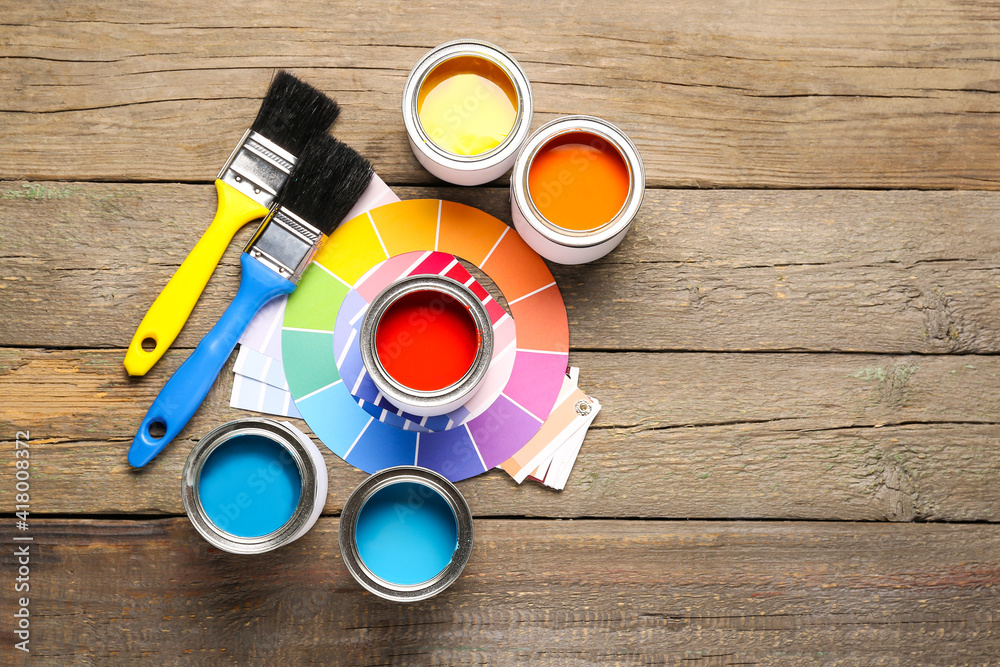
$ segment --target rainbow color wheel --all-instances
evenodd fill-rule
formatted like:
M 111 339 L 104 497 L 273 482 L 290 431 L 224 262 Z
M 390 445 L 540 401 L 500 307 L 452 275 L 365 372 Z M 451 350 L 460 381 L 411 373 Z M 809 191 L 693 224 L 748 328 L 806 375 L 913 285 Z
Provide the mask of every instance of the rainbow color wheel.
M 297 408 L 315 434 L 338 456 L 370 474 L 395 465 L 417 465 L 430 468 L 456 481 L 483 473 L 509 458 L 535 435 L 554 406 L 568 362 L 568 324 L 564 303 L 552 276 L 542 259 L 507 225 L 476 208 L 440 200 L 408 200 L 380 206 L 341 225 L 324 244 L 287 303 L 282 330 L 282 357 L 289 388 Z M 376 419 L 358 404 L 338 372 L 334 338 L 338 313 L 348 293 L 371 269 L 388 258 L 415 251 L 437 251 L 465 259 L 483 270 L 502 291 L 516 324 L 517 347 L 509 380 L 490 406 L 460 427 L 440 431 L 418 432 L 401 429 Z
M 339 373 L 357 402 L 369 413 L 381 421 L 405 430 L 420 431 L 440 431 L 460 426 L 488 408 L 504 388 L 510 377 L 516 353 L 516 329 L 514 320 L 507 313 L 452 255 L 433 251 L 418 251 L 395 256 L 376 265 L 348 292 L 339 309 L 334 336 L 334 348 Z M 414 275 L 444 275 L 461 283 L 470 289 L 483 304 L 491 320 L 494 338 L 493 355 L 480 389 L 462 405 L 449 413 L 430 417 L 415 416 L 402 411 L 384 398 L 364 367 L 360 345 L 360 328 L 370 303 L 384 289 L 401 278 Z

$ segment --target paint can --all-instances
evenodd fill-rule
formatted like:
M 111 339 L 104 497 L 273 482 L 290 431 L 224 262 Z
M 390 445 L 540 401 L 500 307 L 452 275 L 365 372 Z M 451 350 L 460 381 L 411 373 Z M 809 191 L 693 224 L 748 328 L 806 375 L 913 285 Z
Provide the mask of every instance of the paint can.
M 400 279 L 387 286 L 370 304 L 360 328 L 360 346 L 363 363 L 373 382 L 387 400 L 405 412 L 421 417 L 445 414 L 466 403 L 481 387 L 492 359 L 493 331 L 489 315 L 481 301 L 468 287 L 449 277 L 438 275 L 412 275 Z
M 412 151 L 421 165 L 438 178 L 457 185 L 480 185 L 500 177 L 510 169 L 529 134 L 533 110 L 533 96 L 526 74 L 514 58 L 501 48 L 484 41 L 465 39 L 445 43 L 431 50 L 416 63 L 405 83 L 402 102 L 403 118 Z
M 327 498 L 328 480 L 326 465 L 319 450 L 310 438 L 289 423 L 263 418 L 249 418 L 232 421 L 212 430 L 200 440 L 188 456 L 182 475 L 182 497 L 185 511 L 198 532 L 212 545 L 229 553 L 258 554 L 272 550 L 298 539 L 316 523 Z
M 511 177 L 511 198 L 513 223 L 519 234 L 534 250 L 547 259 L 560 264 L 581 264 L 600 258 L 613 250 L 627 234 L 642 202 L 645 184 L 643 163 L 635 145 L 619 128 L 601 119 L 588 116 L 569 116 L 554 120 L 542 126 L 529 138 L 515 163 Z
M 398 602 L 412 602 L 432 597 L 450 586 L 461 574 L 471 555 L 473 540 L 473 520 L 468 504 L 455 486 L 443 476 L 428 469 L 414 466 L 398 466 L 383 470 L 371 476 L 352 492 L 345 504 L 340 519 L 339 540 L 342 557 L 349 571 L 362 586 L 379 597 Z

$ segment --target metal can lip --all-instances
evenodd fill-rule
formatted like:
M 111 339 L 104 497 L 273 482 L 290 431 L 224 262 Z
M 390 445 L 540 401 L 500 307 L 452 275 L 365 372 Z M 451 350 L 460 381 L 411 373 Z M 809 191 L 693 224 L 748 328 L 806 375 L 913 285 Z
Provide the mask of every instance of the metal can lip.
M 573 248 L 588 248 L 600 245 L 617 236 L 629 228 L 642 203 L 645 189 L 644 167 L 638 150 L 626 134 L 614 125 L 602 119 L 584 115 L 574 115 L 559 118 L 543 125 L 531 135 L 515 161 L 511 178 L 511 198 L 529 225 L 553 243 Z M 528 182 L 528 177 L 531 165 L 539 151 L 550 141 L 558 136 L 576 132 L 596 135 L 614 145 L 625 162 L 630 174 L 630 187 L 624 204 L 612 220 L 595 230 L 578 231 L 562 228 L 547 220 L 538 210 L 531 198 Z
M 517 61 L 503 49 L 489 42 L 473 39 L 460 39 L 447 42 L 436 47 L 422 57 L 410 72 L 403 89 L 402 107 L 404 123 L 414 149 L 433 162 L 448 168 L 460 171 L 479 171 L 496 167 L 516 154 L 529 134 L 533 108 L 533 97 L 527 76 Z M 510 80 L 517 94 L 518 107 L 513 127 L 504 141 L 492 150 L 476 155 L 460 155 L 446 151 L 435 144 L 424 130 L 419 118 L 417 101 L 420 90 L 426 77 L 434 68 L 448 60 L 463 56 L 469 56 L 485 59 L 501 68 Z
M 325 495 L 326 483 L 326 467 L 320 471 L 313 456 L 296 433 L 282 423 L 267 418 L 246 418 L 232 421 L 217 427 L 204 436 L 190 452 L 182 473 L 182 500 L 185 511 L 197 531 L 212 545 L 227 552 L 241 554 L 255 554 L 267 552 L 295 540 L 309 528 L 318 516 L 316 504 L 323 501 L 318 495 Z M 260 435 L 278 443 L 290 454 L 298 469 L 302 485 L 298 504 L 292 515 L 284 525 L 269 534 L 256 537 L 242 537 L 224 531 L 210 520 L 201 502 L 198 486 L 201 471 L 213 451 L 233 438 L 245 435 Z
M 466 501 L 453 483 L 439 473 L 417 466 L 396 466 L 379 471 L 368 478 L 351 493 L 344 505 L 341 515 L 339 529 L 339 543 L 342 557 L 350 573 L 365 589 L 382 598 L 398 602 L 412 602 L 427 599 L 441 592 L 458 579 L 470 558 L 473 544 L 474 530 L 471 511 Z M 450 562 L 442 571 L 427 581 L 410 585 L 401 585 L 386 581 L 372 572 L 361 559 L 356 540 L 357 520 L 366 502 L 378 491 L 395 483 L 411 482 L 427 486 L 439 494 L 453 511 L 457 523 L 458 544 Z
M 437 275 L 413 275 L 398 280 L 386 287 L 371 303 L 363 319 L 360 334 L 360 346 L 363 364 L 376 386 L 389 401 L 398 407 L 420 416 L 443 414 L 463 403 L 478 390 L 489 368 L 493 350 L 493 331 L 490 317 L 482 303 L 468 287 L 449 277 Z M 471 366 L 463 377 L 451 385 L 435 391 L 421 391 L 403 385 L 387 372 L 379 359 L 376 347 L 376 330 L 386 310 L 401 297 L 419 291 L 433 291 L 445 294 L 455 299 L 468 309 L 480 336 L 479 348 Z

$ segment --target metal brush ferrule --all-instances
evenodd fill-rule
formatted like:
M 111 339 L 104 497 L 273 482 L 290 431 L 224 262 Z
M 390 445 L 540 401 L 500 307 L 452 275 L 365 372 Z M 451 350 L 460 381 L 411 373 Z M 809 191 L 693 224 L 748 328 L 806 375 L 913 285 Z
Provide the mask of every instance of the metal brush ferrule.
M 247 130 L 223 167 L 217 178 L 228 184 L 264 206 L 271 206 L 276 196 L 287 180 L 297 158 L 259 133 Z
M 323 236 L 320 231 L 287 209 L 280 206 L 274 206 L 245 248 L 246 252 L 292 282 L 297 283 L 306 267 L 318 249 Z

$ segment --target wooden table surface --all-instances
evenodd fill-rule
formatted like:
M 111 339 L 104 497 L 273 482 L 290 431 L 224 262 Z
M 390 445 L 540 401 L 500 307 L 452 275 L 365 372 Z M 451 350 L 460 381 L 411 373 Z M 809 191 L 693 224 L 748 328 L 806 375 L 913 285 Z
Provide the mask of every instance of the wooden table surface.
M 599 2 L 395 2 L 62 2 L 3 2 L 0 23 L 0 447 L 3 579 L 0 631 L 2 660 L 56 664 L 264 664 L 843 665 L 998 664 L 1000 649 L 1000 11 L 996 2 L 913 0 Z M 498 470 L 459 485 L 476 515 L 474 555 L 459 582 L 437 598 L 404 607 L 362 592 L 341 561 L 335 537 L 342 503 L 364 475 L 328 453 L 331 487 L 323 518 L 305 538 L 263 557 L 237 557 L 208 547 L 182 514 L 179 474 L 191 444 L 215 425 L 247 414 L 227 406 L 233 376 L 226 371 L 179 440 L 146 470 L 132 471 L 124 458 L 135 429 L 160 387 L 221 313 L 238 284 L 237 252 L 230 250 L 176 345 L 146 378 L 129 379 L 120 361 L 138 321 L 215 212 L 214 176 L 251 120 L 275 68 L 288 68 L 338 99 L 344 110 L 334 131 L 368 157 L 403 198 L 438 197 L 471 204 L 510 221 L 505 181 L 468 189 L 445 186 L 419 168 L 406 143 L 399 107 L 403 81 L 420 55 L 441 42 L 471 35 L 501 44 L 521 62 L 535 90 L 535 127 L 562 114 L 587 113 L 614 121 L 636 141 L 646 164 L 648 191 L 636 225 L 616 253 L 585 267 L 552 267 L 569 309 L 572 363 L 581 367 L 581 386 L 604 404 L 564 492 L 513 482 Z M 30 529 L 15 529 L 15 434 L 31 432 Z M 31 535 L 30 594 L 15 593 L 15 537 Z M 16 601 L 30 597 L 30 657 L 13 648 Z

